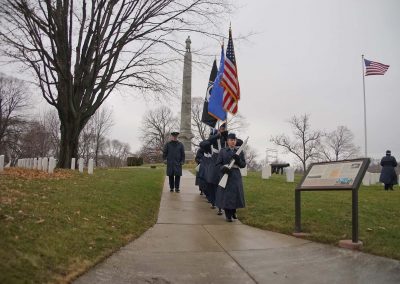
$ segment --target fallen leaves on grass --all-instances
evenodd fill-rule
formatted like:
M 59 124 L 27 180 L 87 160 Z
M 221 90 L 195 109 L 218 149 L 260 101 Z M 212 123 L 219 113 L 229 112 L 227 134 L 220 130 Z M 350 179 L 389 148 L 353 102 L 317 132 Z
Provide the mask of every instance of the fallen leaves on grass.
M 72 173 L 71 170 L 60 169 L 56 169 L 52 174 L 42 171 L 30 169 L 16 168 L 6 168 L 4 172 L 4 174 L 10 176 L 27 180 L 46 179 L 67 179 L 72 177 Z

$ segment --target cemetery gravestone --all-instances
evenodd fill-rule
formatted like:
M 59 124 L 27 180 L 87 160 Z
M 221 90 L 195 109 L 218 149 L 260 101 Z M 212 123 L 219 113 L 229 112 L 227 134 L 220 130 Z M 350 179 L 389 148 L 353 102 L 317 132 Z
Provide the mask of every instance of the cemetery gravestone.
M 4 169 L 4 155 L 0 155 L 0 171 L 1 173 Z
M 76 159 L 74 158 L 72 158 L 71 161 L 71 170 L 75 170 L 76 163 Z
M 37 168 L 38 170 L 42 170 L 42 158 L 38 158 L 37 164 Z
M 83 161 L 84 163 L 83 158 L 79 158 L 79 162 L 78 160 L 79 166 L 79 172 L 82 173 L 83 173 Z
M 46 172 L 48 169 L 48 158 L 46 157 L 44 157 L 42 161 L 42 170 Z
M 247 166 L 244 168 L 240 168 L 241 175 L 243 176 L 247 176 L 248 175 Z
M 88 174 L 93 174 L 93 159 L 89 159 L 88 166 Z
M 285 169 L 286 177 L 286 181 L 289 182 L 294 182 L 294 169 L 293 167 L 289 167 Z
M 262 169 L 262 179 L 269 179 L 271 176 L 271 166 L 269 165 L 265 165 Z

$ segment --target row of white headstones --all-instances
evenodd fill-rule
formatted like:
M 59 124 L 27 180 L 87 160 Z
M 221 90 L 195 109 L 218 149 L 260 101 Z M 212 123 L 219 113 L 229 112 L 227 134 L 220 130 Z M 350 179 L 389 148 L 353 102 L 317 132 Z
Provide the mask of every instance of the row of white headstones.
M 284 170 L 286 177 L 286 181 L 289 182 L 294 182 L 295 170 L 293 167 L 286 167 L 288 168 L 284 168 Z M 272 174 L 272 170 L 271 165 L 267 165 L 262 168 L 262 179 L 268 179 L 270 178 Z
M 47 172 L 50 174 L 54 173 L 54 170 L 56 166 L 56 159 L 52 157 L 48 158 L 46 157 L 40 158 L 30 158 L 18 159 L 17 163 L 17 167 L 29 169 L 33 169 Z M 94 164 L 93 159 L 89 159 L 88 166 L 88 174 L 93 174 Z M 78 166 L 79 172 L 83 173 L 84 169 L 84 159 L 80 158 L 78 161 Z M 4 155 L 0 155 L 0 172 L 4 170 Z M 75 171 L 76 159 L 72 158 L 71 163 L 71 169 Z

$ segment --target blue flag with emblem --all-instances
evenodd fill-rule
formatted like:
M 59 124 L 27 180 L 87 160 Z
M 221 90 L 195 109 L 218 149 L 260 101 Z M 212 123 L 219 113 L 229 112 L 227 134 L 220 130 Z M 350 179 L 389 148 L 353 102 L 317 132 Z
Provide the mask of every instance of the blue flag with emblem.
M 221 50 L 221 55 L 220 64 L 216 79 L 215 79 L 209 100 L 208 105 L 208 113 L 215 118 L 222 121 L 226 120 L 227 116 L 227 114 L 223 107 L 223 96 L 224 90 L 222 86 L 220 84 L 224 71 L 225 58 L 224 53 L 224 48 L 222 45 Z

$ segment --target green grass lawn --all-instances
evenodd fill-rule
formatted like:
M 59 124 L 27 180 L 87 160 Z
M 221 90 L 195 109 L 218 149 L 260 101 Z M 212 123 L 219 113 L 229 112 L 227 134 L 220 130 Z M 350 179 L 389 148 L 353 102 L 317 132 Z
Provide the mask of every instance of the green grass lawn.
M 30 282 L 41 283 L 69 281 L 128 242 L 138 237 L 156 222 L 164 177 L 164 170 L 158 169 L 133 168 L 123 169 L 95 170 L 94 176 L 74 172 L 72 177 L 65 179 L 23 179 L 0 174 L 0 283 Z
M 359 238 L 363 243 L 363 251 L 378 255 L 400 259 L 400 189 L 396 186 L 394 191 L 387 192 L 383 190 L 383 186 L 378 185 L 367 187 L 361 186 L 359 193 Z M 248 177 L 243 177 L 247 207 L 239 212 L 240 219 L 243 223 L 260 228 L 288 234 L 292 234 L 294 230 L 294 190 L 301 177 L 296 175 L 295 183 L 285 183 L 285 176 L 274 175 L 268 180 L 262 180 L 259 173 L 250 172 Z M 309 192 L 302 192 L 302 230 L 312 234 L 308 239 L 323 243 L 336 244 L 342 239 L 351 239 L 352 228 L 351 217 L 351 191 L 336 191 L 330 192 L 313 191 Z

